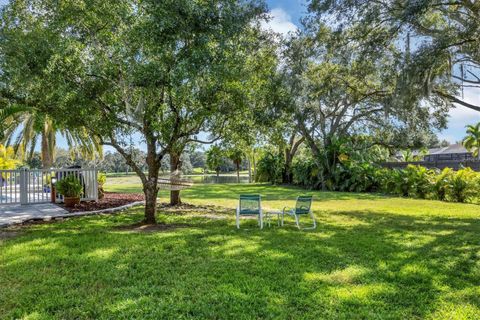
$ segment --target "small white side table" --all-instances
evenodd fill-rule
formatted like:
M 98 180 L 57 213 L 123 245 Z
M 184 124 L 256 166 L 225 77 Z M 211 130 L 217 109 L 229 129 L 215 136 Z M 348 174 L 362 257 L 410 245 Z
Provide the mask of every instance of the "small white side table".
M 266 213 L 265 218 L 266 216 L 267 223 L 270 228 L 271 224 L 271 219 L 272 215 L 277 215 L 277 225 L 280 226 L 280 217 L 283 213 L 283 211 L 279 210 L 267 210 Z

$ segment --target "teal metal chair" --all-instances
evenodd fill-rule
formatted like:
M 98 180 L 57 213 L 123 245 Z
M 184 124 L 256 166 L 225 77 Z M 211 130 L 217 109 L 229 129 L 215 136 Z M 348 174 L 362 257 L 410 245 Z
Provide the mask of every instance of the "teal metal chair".
M 301 230 L 316 229 L 316 221 L 312 211 L 311 210 L 312 200 L 312 196 L 299 196 L 297 198 L 295 208 L 291 209 L 285 207 L 282 212 L 281 225 L 284 226 L 284 218 L 285 214 L 295 217 L 295 221 L 297 228 Z M 313 221 L 313 226 L 306 228 L 301 228 L 299 220 L 301 215 L 309 215 Z
M 261 229 L 263 229 L 263 214 L 261 206 L 261 195 L 240 195 L 239 201 L 239 205 L 236 211 L 236 225 L 238 230 L 240 227 L 240 216 L 258 216 L 258 223 Z

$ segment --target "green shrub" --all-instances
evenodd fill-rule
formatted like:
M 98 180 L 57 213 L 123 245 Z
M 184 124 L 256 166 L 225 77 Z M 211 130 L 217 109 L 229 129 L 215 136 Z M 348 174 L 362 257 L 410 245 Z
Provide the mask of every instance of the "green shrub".
M 433 186 L 436 174 L 434 170 L 428 169 L 422 166 L 408 165 L 406 169 L 405 169 L 407 189 L 408 196 L 416 198 L 425 199 L 431 197 L 433 190 Z
M 397 195 L 398 196 L 404 197 L 408 196 L 410 187 L 409 185 L 408 176 L 406 170 L 398 169 L 394 169 L 391 176 L 393 184 L 393 194 Z
M 389 194 L 393 193 L 392 191 L 394 188 L 394 182 L 392 177 L 393 173 L 393 170 L 385 168 L 380 168 L 375 171 L 376 180 L 378 181 L 378 191 L 382 193 Z
M 433 186 L 433 192 L 435 196 L 435 198 L 442 201 L 446 201 L 447 193 L 447 191 L 449 188 L 450 181 L 454 178 L 451 177 L 456 174 L 455 173 L 451 168 L 444 168 L 436 177 L 435 175 Z
M 378 177 L 376 173 L 379 169 L 375 166 L 369 163 L 349 163 L 344 165 L 342 164 L 338 166 L 335 176 L 337 180 L 335 189 L 339 191 L 360 192 L 374 192 L 379 190 L 380 185 Z
M 282 174 L 284 167 L 284 161 L 282 156 L 277 155 L 270 152 L 268 152 L 258 161 L 257 165 L 255 179 L 256 182 L 269 182 L 273 184 L 281 183 L 282 179 Z
M 468 168 L 455 171 L 449 168 L 440 171 L 419 166 L 410 165 L 403 169 L 393 169 L 381 168 L 369 163 L 362 163 L 348 160 L 338 163 L 333 173 L 323 184 L 328 190 L 355 192 L 380 192 L 399 196 L 426 199 L 437 199 L 442 201 L 461 202 L 480 202 L 480 174 Z M 318 188 L 322 185 L 321 170 L 312 157 L 296 159 L 292 165 L 293 181 L 296 185 L 309 188 Z
M 448 175 L 445 197 L 447 201 L 456 202 L 465 202 L 475 200 L 477 200 L 474 198 L 478 197 L 478 174 L 470 168 L 465 168 Z
M 79 179 L 72 174 L 66 176 L 60 180 L 56 183 L 56 188 L 59 193 L 65 197 L 80 197 L 83 193 L 83 187 Z
M 105 192 L 104 189 L 104 185 L 106 182 L 107 178 L 106 173 L 99 172 L 97 177 L 98 189 L 98 198 L 103 200 Z
M 314 162 L 313 158 L 310 157 L 306 158 L 301 158 L 294 161 L 292 165 L 293 183 L 300 186 L 307 188 L 312 188 L 317 189 L 321 184 L 320 171 L 317 164 Z

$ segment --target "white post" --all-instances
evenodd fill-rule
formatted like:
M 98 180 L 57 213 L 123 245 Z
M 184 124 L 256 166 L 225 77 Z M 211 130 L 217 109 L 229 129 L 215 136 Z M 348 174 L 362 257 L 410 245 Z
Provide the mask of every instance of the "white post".
M 94 200 L 97 201 L 98 201 L 98 171 L 96 167 L 93 168 L 94 182 Z
M 20 182 L 20 203 L 23 205 L 28 204 L 28 179 L 27 174 L 28 176 L 28 172 L 26 169 L 22 169 L 21 171 L 20 169 Z

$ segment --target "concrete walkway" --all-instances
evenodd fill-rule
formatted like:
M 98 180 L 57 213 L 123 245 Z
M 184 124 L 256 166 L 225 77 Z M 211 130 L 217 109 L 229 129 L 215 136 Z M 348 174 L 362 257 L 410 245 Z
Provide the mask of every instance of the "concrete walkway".
M 35 219 L 44 220 L 48 220 L 52 218 L 66 215 L 68 212 L 62 208 L 54 204 L 48 203 L 43 204 L 17 205 L 0 205 L 0 227 L 4 227 L 15 224 L 21 223 L 28 220 Z

